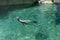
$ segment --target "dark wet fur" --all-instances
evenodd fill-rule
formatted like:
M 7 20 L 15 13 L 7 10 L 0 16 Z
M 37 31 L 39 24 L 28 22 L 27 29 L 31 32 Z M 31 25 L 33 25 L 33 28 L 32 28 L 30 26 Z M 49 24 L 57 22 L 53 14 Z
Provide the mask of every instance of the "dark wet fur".
M 37 21 L 32 21 L 33 23 L 37 23 Z
M 19 17 L 17 20 L 20 22 Z

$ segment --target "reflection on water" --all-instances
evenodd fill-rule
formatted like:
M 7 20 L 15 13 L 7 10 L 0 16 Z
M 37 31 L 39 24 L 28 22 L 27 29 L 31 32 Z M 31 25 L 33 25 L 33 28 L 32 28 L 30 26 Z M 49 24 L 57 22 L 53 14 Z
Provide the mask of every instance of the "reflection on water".
M 54 36 L 56 35 L 54 33 L 55 32 L 55 24 L 54 24 L 55 23 L 54 20 L 55 20 L 56 5 L 50 5 L 50 4 L 47 4 L 47 5 L 46 4 L 45 5 L 40 5 L 40 6 L 30 6 L 30 7 L 21 8 L 21 6 L 12 6 L 10 7 L 9 6 L 3 9 L 0 9 L 1 11 L 0 11 L 0 40 L 37 40 L 37 39 L 40 39 L 40 40 L 42 39 L 42 40 L 47 40 L 48 39 L 48 40 L 54 40 Z M 22 19 L 31 19 L 31 20 L 35 20 L 39 22 L 37 24 L 33 24 L 31 23 L 31 25 L 23 25 L 20 22 L 17 21 L 16 18 L 18 16 L 21 17 Z M 52 30 L 54 30 L 52 31 Z M 47 36 L 47 35 L 49 35 Z M 45 37 L 47 37 L 45 38 Z M 40 38 L 42 38 L 40 39 Z M 37 32 L 38 32 L 38 33 Z M 38 36 L 38 37 L 37 37 Z
M 60 24 L 60 5 L 58 4 L 57 3 L 57 8 L 56 19 L 56 24 Z

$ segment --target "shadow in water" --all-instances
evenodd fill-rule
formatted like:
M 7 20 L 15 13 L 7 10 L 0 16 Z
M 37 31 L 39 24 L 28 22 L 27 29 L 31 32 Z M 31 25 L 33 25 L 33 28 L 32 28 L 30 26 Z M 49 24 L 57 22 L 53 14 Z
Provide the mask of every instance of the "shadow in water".
M 0 7 L 0 18 L 3 18 L 8 15 L 8 8 L 6 7 Z
M 57 7 L 56 18 L 56 25 L 60 24 L 60 5 L 58 4 L 57 3 Z
M 48 37 L 49 36 L 42 33 L 37 33 L 35 36 L 36 40 L 46 40 Z
M 27 8 L 37 6 L 34 4 L 32 5 L 12 5 L 0 6 L 0 19 L 3 19 L 8 16 L 9 12 L 8 14 L 8 11 L 18 10 L 17 9 L 19 10 Z

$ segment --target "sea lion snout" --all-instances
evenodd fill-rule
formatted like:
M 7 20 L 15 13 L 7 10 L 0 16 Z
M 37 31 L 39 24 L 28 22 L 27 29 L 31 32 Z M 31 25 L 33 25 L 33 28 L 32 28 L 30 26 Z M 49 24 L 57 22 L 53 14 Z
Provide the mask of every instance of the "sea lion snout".
M 19 17 L 15 17 L 18 19 L 19 19 Z

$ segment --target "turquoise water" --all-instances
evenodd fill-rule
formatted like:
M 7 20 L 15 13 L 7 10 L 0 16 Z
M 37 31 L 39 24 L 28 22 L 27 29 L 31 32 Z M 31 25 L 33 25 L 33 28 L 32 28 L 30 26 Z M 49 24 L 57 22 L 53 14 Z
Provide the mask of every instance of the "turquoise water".
M 60 28 L 60 5 L 58 3 L 57 8 L 56 19 L 56 25 L 57 23 L 56 28 L 56 32 L 55 30 L 56 34 L 56 40 L 60 40 L 60 30 L 59 32 Z
M 0 14 L 0 40 L 55 40 L 56 38 L 56 31 L 55 33 L 56 29 L 55 21 L 56 15 L 55 17 L 56 9 L 56 5 L 48 4 L 42 4 L 44 5 L 34 6 L 23 8 L 18 7 L 20 8 L 17 7 L 6 7 L 8 8 L 1 9 Z M 35 20 L 39 23 L 31 23 L 24 25 L 16 20 L 16 18 L 18 16 L 22 19 L 26 19 Z

